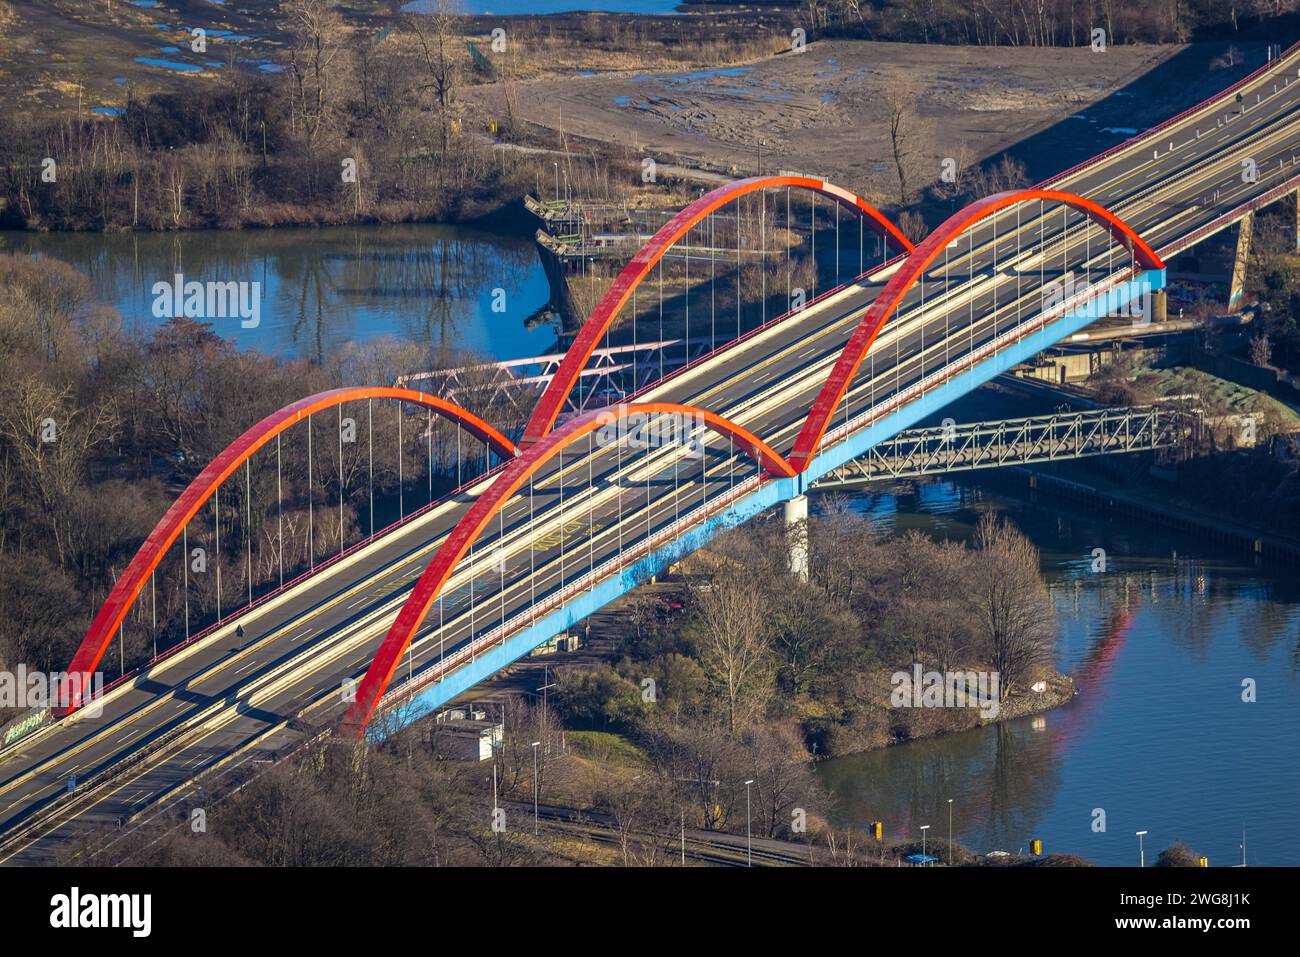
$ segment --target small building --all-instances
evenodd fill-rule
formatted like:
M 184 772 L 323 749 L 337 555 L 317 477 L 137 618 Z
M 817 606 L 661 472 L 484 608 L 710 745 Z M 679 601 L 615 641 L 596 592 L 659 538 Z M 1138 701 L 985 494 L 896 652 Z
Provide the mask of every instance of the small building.
M 493 749 L 502 745 L 504 727 L 502 722 L 486 720 L 486 713 L 482 711 L 453 709 L 439 714 L 436 719 L 436 726 L 432 742 L 437 757 L 448 760 L 483 762 L 492 758 Z
M 580 646 L 580 639 L 578 635 L 569 633 L 561 633 L 545 641 L 530 651 L 530 657 L 539 657 L 559 653 L 576 651 Z

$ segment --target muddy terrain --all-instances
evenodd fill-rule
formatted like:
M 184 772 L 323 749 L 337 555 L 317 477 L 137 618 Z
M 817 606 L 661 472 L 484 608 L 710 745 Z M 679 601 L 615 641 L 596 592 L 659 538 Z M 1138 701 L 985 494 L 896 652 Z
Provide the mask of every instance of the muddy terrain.
M 921 140 L 918 151 L 936 164 L 950 155 L 971 163 L 1020 143 L 1017 153 L 1033 174 L 1048 173 L 1092 154 L 1165 117 L 1173 103 L 1193 103 L 1258 63 L 1263 54 L 1243 45 L 1230 65 L 1216 60 L 1221 52 L 1214 46 L 1126 46 L 1098 55 L 1087 49 L 982 48 L 846 41 L 811 43 L 802 54 L 788 53 L 743 65 L 672 73 L 620 72 L 543 78 L 514 83 L 512 96 L 534 124 L 582 137 L 618 143 L 665 161 L 748 175 L 761 168 L 810 171 L 870 194 L 887 196 L 896 189 L 888 137 L 886 90 L 901 83 L 913 93 Z M 465 98 L 490 113 L 503 111 L 506 86 L 497 84 L 465 90 Z M 1146 104 L 1160 96 L 1158 110 Z
M 61 111 L 109 115 L 125 106 L 129 94 L 140 98 L 154 92 L 183 89 L 187 83 L 206 82 L 231 69 L 276 73 L 283 68 L 276 61 L 285 39 L 272 13 L 276 6 L 266 0 L 33 0 L 0 0 L 0 109 L 22 112 Z M 204 51 L 193 50 L 193 27 L 205 30 Z

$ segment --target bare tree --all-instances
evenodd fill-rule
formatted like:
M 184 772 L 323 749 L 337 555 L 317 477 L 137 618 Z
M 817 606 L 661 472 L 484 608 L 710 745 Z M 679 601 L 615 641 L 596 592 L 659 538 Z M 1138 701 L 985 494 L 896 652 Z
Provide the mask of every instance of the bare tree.
M 455 0 L 437 0 L 431 12 L 410 14 L 406 19 L 406 23 L 415 35 L 421 49 L 429 81 L 423 88 L 431 89 L 434 95 L 439 116 L 441 144 L 441 152 L 446 155 L 449 144 L 449 134 L 455 90 L 459 82 L 459 61 L 451 55 L 452 47 L 457 38 L 457 27 L 462 15 Z
M 908 202 L 914 190 L 917 177 L 916 165 L 922 157 L 924 132 L 917 111 L 917 100 L 909 79 L 902 76 L 894 76 L 887 80 L 882 91 L 882 99 L 886 107 L 889 141 L 898 184 L 898 200 L 902 205 Z
M 289 64 L 294 94 L 294 119 L 303 123 L 308 145 L 315 146 L 324 131 L 331 128 L 343 104 L 346 74 L 350 67 L 349 26 L 331 0 L 290 0 L 284 7 L 294 39 L 289 51 Z
M 1039 554 L 1032 542 L 1017 529 L 992 515 L 984 515 L 978 526 L 976 536 L 978 551 L 966 588 L 973 620 L 990 662 L 999 675 L 1001 695 L 1005 698 L 1015 685 L 1049 660 L 1054 636 L 1054 609 L 1039 571 Z
M 770 642 L 770 617 L 763 597 L 743 569 L 726 568 L 713 579 L 712 588 L 701 594 L 697 606 L 703 632 L 700 649 L 701 662 L 713 690 L 721 697 L 729 728 L 732 732 L 751 723 L 766 706 L 773 679 L 773 654 Z
M 54 537 L 56 553 L 61 563 L 68 558 L 67 530 L 70 517 L 67 505 L 73 492 L 82 483 L 93 450 L 111 438 L 117 422 L 117 414 L 110 404 L 96 404 L 85 410 L 73 407 L 71 388 L 58 389 L 33 377 L 25 377 L 14 382 L 0 394 L 0 436 L 12 451 L 20 474 L 34 499 L 41 504 Z

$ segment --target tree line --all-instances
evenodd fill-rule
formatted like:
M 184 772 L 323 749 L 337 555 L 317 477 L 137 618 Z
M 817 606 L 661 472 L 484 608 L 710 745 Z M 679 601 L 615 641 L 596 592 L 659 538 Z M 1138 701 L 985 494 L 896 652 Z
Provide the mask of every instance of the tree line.
M 523 193 L 536 179 L 535 161 L 525 154 L 496 151 L 484 135 L 487 119 L 467 117 L 457 92 L 477 77 L 453 16 L 402 16 L 389 27 L 357 23 L 326 0 L 290 0 L 282 6 L 290 36 L 283 73 L 253 74 L 230 66 L 213 79 L 195 80 L 184 90 L 139 98 L 129 86 L 122 115 L 109 120 L 14 113 L 0 117 L 0 225 L 55 229 L 166 229 L 380 221 L 455 220 L 474 218 Z
M 1238 31 L 1267 19 L 1297 12 L 1297 0 L 1094 0 L 842 0 L 803 0 L 800 13 L 818 29 L 827 35 L 845 34 L 883 40 L 992 46 L 1078 46 L 1093 43 L 1095 30 L 1105 30 L 1106 43 L 1185 43 L 1200 36 Z
M 807 582 L 789 572 L 787 530 L 775 520 L 731 530 L 689 567 L 697 578 L 678 603 L 645 588 L 631 594 L 624 608 L 620 655 L 613 663 L 560 669 L 555 702 L 569 727 L 614 731 L 641 748 L 661 785 L 636 799 L 692 807 L 691 825 L 725 828 L 744 807 L 744 779 L 757 781 L 761 831 L 775 838 L 792 836 L 792 808 L 817 801 L 808 763 L 810 750 L 824 756 L 975 725 L 976 712 L 959 709 L 891 708 L 890 674 L 921 662 L 927 671 L 988 670 L 1000 672 L 1002 696 L 1020 694 L 1050 670 L 1055 617 L 1034 546 L 1011 524 L 991 514 L 980 519 L 971 543 L 936 541 L 916 532 L 885 540 L 844 500 L 831 500 L 807 524 L 813 572 Z

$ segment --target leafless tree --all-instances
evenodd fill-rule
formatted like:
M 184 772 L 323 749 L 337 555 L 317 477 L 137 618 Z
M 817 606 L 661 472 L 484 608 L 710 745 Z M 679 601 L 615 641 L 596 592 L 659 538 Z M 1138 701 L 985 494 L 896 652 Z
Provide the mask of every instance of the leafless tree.
M 448 150 L 455 91 L 459 83 L 460 72 L 459 59 L 452 55 L 452 46 L 457 40 L 457 30 L 462 14 L 455 0 L 437 0 L 428 13 L 413 13 L 406 17 L 407 25 L 417 38 L 429 79 L 424 88 L 432 90 L 439 116 L 441 143 L 441 151 L 445 156 Z
M 898 182 L 898 200 L 901 205 L 909 202 L 919 177 L 918 164 L 923 159 L 925 130 L 919 117 L 917 99 L 910 79 L 897 74 L 886 81 L 881 94 L 885 106 L 890 148 Z
M 331 0 L 288 0 L 283 9 L 288 19 L 293 40 L 289 50 L 289 66 L 294 92 L 294 117 L 303 123 L 308 147 L 315 147 L 324 132 L 332 127 L 343 104 L 350 68 L 349 25 Z
M 1016 528 L 992 515 L 985 515 L 978 524 L 976 536 L 977 556 L 964 587 L 978 637 L 983 641 L 987 658 L 1000 677 L 1000 690 L 1004 698 L 1024 679 L 1050 660 L 1054 631 L 1054 608 L 1039 572 L 1039 554 L 1031 541 Z
M 715 577 L 711 589 L 700 595 L 697 608 L 703 631 L 700 647 L 701 663 L 715 693 L 720 697 L 729 728 L 732 732 L 751 723 L 767 706 L 774 672 L 770 633 L 770 619 L 766 603 L 743 569 L 728 567 Z

